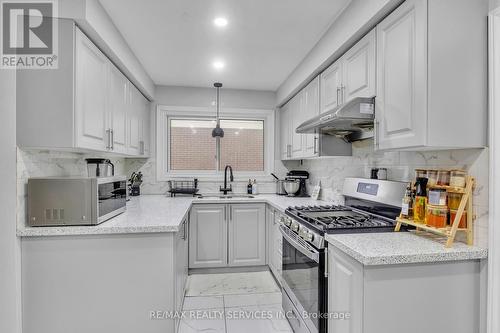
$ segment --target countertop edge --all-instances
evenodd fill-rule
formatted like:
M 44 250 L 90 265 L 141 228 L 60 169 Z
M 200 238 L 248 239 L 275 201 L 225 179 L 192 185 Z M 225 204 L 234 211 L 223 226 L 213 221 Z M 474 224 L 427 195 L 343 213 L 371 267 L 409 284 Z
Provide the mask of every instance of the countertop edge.
M 182 216 L 176 224 L 163 226 L 159 225 L 129 226 L 119 226 L 102 227 L 102 224 L 97 226 L 74 226 L 34 227 L 18 226 L 16 230 L 16 236 L 21 238 L 28 237 L 43 237 L 66 236 L 104 235 L 129 234 L 164 233 L 176 233 L 180 231 L 180 226 L 185 216 L 192 209 L 193 205 L 205 204 L 256 203 L 261 203 L 268 204 L 282 213 L 286 210 L 268 197 L 257 197 L 250 200 L 240 199 L 200 199 L 192 198 L 191 202 L 186 208 L 185 212 L 178 216 Z M 263 194 L 264 196 L 273 194 Z M 165 199 L 171 199 L 167 197 Z
M 330 239 L 328 243 L 355 260 L 366 266 L 396 265 L 403 264 L 421 264 L 442 262 L 440 263 L 474 260 L 480 260 L 487 259 L 488 255 L 488 250 L 483 248 L 475 248 L 474 251 L 461 251 L 433 253 L 428 253 L 424 252 L 420 253 L 408 254 L 380 255 L 367 256 L 338 241 Z

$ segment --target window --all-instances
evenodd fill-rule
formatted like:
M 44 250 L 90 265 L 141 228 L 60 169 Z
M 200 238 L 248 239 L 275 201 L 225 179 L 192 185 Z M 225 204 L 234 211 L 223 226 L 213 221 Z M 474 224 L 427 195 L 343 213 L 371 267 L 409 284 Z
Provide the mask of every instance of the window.
M 175 177 L 207 177 L 220 176 L 226 165 L 231 165 L 236 176 L 259 178 L 270 174 L 274 160 L 274 142 L 273 138 L 274 118 L 273 111 L 261 110 L 235 110 L 223 113 L 220 122 L 225 135 L 220 139 L 213 138 L 211 134 L 216 123 L 211 109 L 202 111 L 198 108 L 172 108 L 158 106 L 158 123 L 157 127 L 158 179 L 163 180 Z

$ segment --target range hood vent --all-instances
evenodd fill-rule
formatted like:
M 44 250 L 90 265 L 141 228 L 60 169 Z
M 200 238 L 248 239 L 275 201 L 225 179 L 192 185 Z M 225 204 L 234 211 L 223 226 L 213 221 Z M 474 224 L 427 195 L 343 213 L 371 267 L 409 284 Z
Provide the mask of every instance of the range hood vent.
M 296 133 L 318 133 L 339 137 L 349 142 L 361 140 L 373 137 L 375 98 L 373 97 L 368 98 L 360 97 L 352 100 L 329 111 L 323 113 L 318 116 L 308 120 L 297 127 Z

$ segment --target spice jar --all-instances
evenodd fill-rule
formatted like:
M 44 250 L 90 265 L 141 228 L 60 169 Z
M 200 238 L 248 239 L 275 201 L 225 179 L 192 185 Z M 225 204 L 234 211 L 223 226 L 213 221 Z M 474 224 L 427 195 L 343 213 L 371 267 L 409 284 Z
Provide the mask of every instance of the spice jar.
M 452 170 L 450 173 L 450 186 L 464 188 L 466 184 L 466 172 L 462 170 Z
M 454 193 L 450 192 L 452 193 L 448 193 L 448 205 L 451 210 L 456 210 L 458 209 L 462 199 L 462 194 L 458 193 Z
M 450 182 L 450 171 L 448 170 L 439 170 L 438 173 L 437 185 L 444 186 L 449 186 Z
M 416 174 L 416 178 L 427 178 L 427 170 L 423 169 L 417 169 L 415 170 Z
M 428 202 L 430 205 L 445 206 L 446 206 L 447 202 L 447 193 L 445 189 L 430 189 L 428 193 Z
M 448 207 L 444 206 L 445 207 L 441 206 L 427 205 L 426 216 L 426 224 L 433 227 L 440 228 L 445 228 L 447 223 L 448 213 Z
M 428 170 L 427 173 L 428 182 L 428 186 L 433 186 L 437 184 L 438 178 L 438 170 Z
M 461 217 L 458 228 L 467 228 L 467 213 L 468 212 L 464 211 Z M 455 218 L 457 214 L 457 210 L 450 210 L 450 225 L 453 225 Z

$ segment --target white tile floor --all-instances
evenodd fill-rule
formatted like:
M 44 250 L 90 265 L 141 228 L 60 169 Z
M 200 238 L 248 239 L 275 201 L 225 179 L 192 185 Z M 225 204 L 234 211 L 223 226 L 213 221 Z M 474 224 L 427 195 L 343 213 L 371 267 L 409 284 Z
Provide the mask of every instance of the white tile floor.
M 189 277 L 183 309 L 186 313 L 186 319 L 181 320 L 178 333 L 206 332 L 223 333 L 288 333 L 292 331 L 286 319 L 282 317 L 281 296 L 280 289 L 269 272 L 253 272 L 249 273 L 211 274 L 197 274 Z

